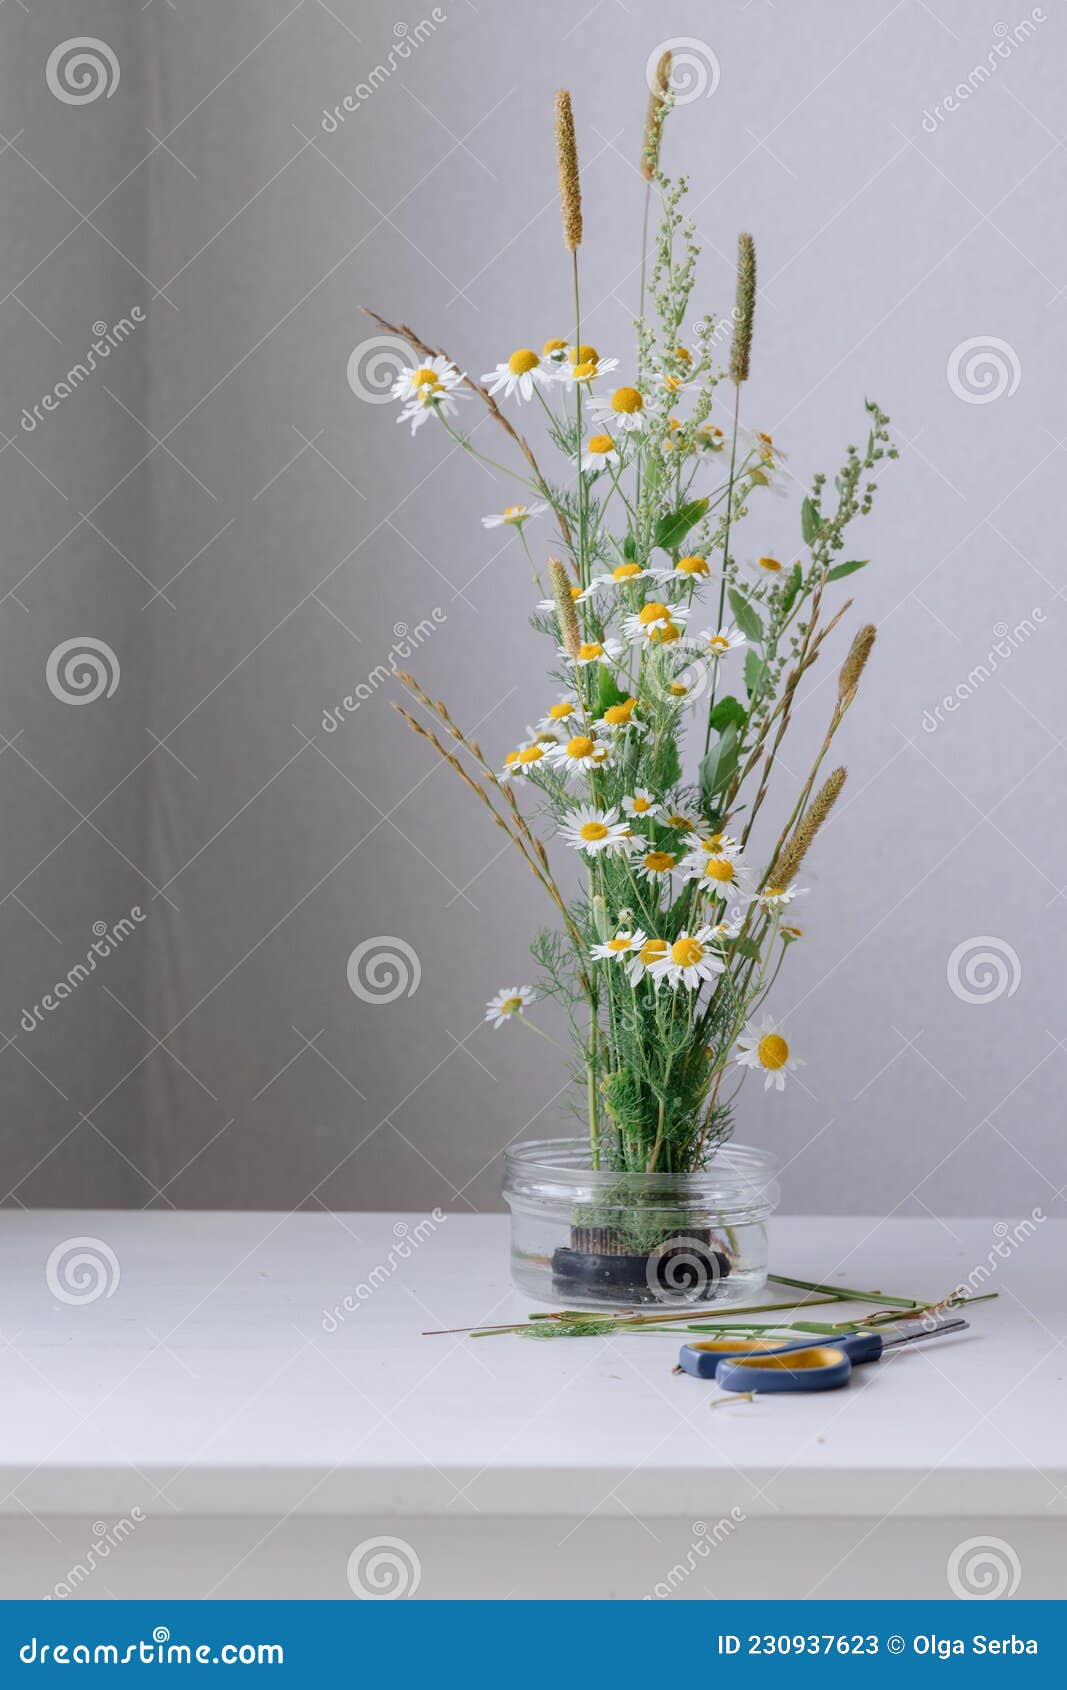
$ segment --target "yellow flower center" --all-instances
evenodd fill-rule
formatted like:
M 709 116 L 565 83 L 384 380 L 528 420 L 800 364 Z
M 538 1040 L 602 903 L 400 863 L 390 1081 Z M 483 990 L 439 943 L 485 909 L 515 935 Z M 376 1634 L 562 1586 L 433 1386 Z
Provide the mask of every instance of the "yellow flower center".
M 679 682 L 672 682 L 669 689 L 671 694 L 676 697 L 683 697 L 687 696 L 690 689 L 685 683 Z
M 646 626 L 660 622 L 669 622 L 670 614 L 666 605 L 654 601 L 646 604 L 639 613 L 639 621 Z
M 631 579 L 641 574 L 640 566 L 634 562 L 629 562 L 618 566 L 612 571 L 612 578 L 617 581 L 623 581 Z
M 694 966 L 703 959 L 705 952 L 704 946 L 697 939 L 690 937 L 683 937 L 675 942 L 671 947 L 671 961 L 678 966 L 684 968 Z
M 652 851 L 645 856 L 644 865 L 647 870 L 654 873 L 664 873 L 674 868 L 677 860 L 673 854 L 662 851 Z
M 421 367 L 412 372 L 411 379 L 413 387 L 433 386 L 437 384 L 438 380 L 437 372 L 427 367 Z
M 669 392 L 676 393 L 683 388 L 684 382 L 682 378 L 668 375 L 664 379 L 664 385 Z
M 563 339 L 553 338 L 546 341 L 543 346 L 542 355 L 546 357 L 565 350 L 567 344 Z
M 547 713 L 550 720 L 563 720 L 570 716 L 573 712 L 575 707 L 572 701 L 567 700 L 552 706 Z
M 619 953 L 623 953 L 629 949 L 631 942 L 631 937 L 628 935 L 619 935 L 608 942 L 608 948 L 614 952 Z
M 649 638 L 658 643 L 672 643 L 680 637 L 680 627 L 669 621 L 663 624 L 658 624 L 649 629 Z
M 690 819 L 683 815 L 675 813 L 669 816 L 667 819 L 666 825 L 676 829 L 690 830 L 693 825 Z
M 769 886 L 765 888 L 764 895 L 765 899 L 775 899 L 783 896 L 786 889 L 782 887 Z
M 689 555 L 680 559 L 677 565 L 678 572 L 694 576 L 702 576 L 709 574 L 709 567 L 706 559 L 699 555 Z
M 716 882 L 724 884 L 732 883 L 736 877 L 734 864 L 728 858 L 716 857 L 710 857 L 705 866 L 704 873 L 705 877 Z
M 648 799 L 639 795 L 632 798 L 631 803 L 634 814 L 643 814 L 649 812 L 653 807 L 652 802 Z
M 603 655 L 603 649 L 602 645 L 596 642 L 582 643 L 579 648 L 579 658 L 588 661 Z
M 543 758 L 544 754 L 544 748 L 539 744 L 534 744 L 523 749 L 518 755 L 518 761 L 521 765 L 535 762 Z
M 587 444 L 587 450 L 594 455 L 603 455 L 611 452 L 614 446 L 614 440 L 610 434 L 599 434 L 591 437 Z
M 676 360 L 686 364 L 691 363 L 691 354 L 687 348 L 680 344 L 677 344 L 674 350 L 674 355 Z
M 522 505 L 511 506 L 506 508 L 503 514 L 505 522 L 512 523 L 517 523 L 521 521 L 526 513 L 526 507 Z
M 570 595 L 572 599 L 576 601 L 581 595 L 582 589 L 579 585 L 572 585 L 570 589 Z
M 538 366 L 540 360 L 538 356 L 532 349 L 517 349 L 510 357 L 508 361 L 508 368 L 511 375 L 519 376 L 527 373 Z
M 573 374 L 576 379 L 588 379 L 596 374 L 598 366 L 596 361 L 587 361 L 578 363 L 573 366 Z
M 583 841 L 592 842 L 600 841 L 608 837 L 609 831 L 608 827 L 601 821 L 588 821 L 580 826 L 578 832 Z
M 607 723 L 614 725 L 623 725 L 629 723 L 631 719 L 636 700 L 632 698 L 612 706 L 605 711 L 604 718 Z
M 776 573 L 780 571 L 782 566 L 780 561 L 772 557 L 760 557 L 758 561 L 760 567 L 772 573 Z
M 639 391 L 632 387 L 620 387 L 614 394 L 612 400 L 612 407 L 616 412 L 633 415 L 643 411 L 643 399 Z
M 595 368 L 599 360 L 599 355 L 596 348 L 587 344 L 582 344 L 570 349 L 569 360 L 576 368 L 585 365 Z
M 668 947 L 666 940 L 653 938 L 646 941 L 643 945 L 640 952 L 640 961 L 646 965 L 666 955 Z
M 522 1007 L 522 999 L 516 995 L 503 1001 L 499 1007 L 500 1014 L 509 1015 L 514 1014 L 520 1011 Z
M 596 748 L 592 737 L 579 735 L 571 738 L 567 746 L 567 754 L 574 759 L 580 759 L 591 756 Z
M 803 930 L 795 925 L 782 924 L 781 932 L 792 939 L 797 940 L 803 936 Z
M 709 645 L 712 650 L 719 651 L 727 651 L 729 648 L 729 641 L 721 635 L 715 634 L 709 641 Z
M 505 756 L 505 766 L 511 766 L 519 761 L 520 753 L 514 749 Z
M 782 1036 L 773 1033 L 764 1035 L 760 1040 L 757 1049 L 758 1059 L 764 1067 L 771 1070 L 777 1070 L 785 1064 L 789 1056 L 789 1046 Z

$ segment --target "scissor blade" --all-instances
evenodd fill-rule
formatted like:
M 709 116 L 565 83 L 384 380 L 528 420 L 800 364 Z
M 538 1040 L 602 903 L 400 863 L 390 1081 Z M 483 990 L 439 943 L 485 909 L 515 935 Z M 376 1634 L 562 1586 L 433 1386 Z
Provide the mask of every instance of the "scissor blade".
M 935 1326 L 903 1335 L 884 1342 L 883 1349 L 940 1336 L 946 1333 L 968 1330 L 970 1325 L 965 1319 L 957 1318 L 942 1322 Z

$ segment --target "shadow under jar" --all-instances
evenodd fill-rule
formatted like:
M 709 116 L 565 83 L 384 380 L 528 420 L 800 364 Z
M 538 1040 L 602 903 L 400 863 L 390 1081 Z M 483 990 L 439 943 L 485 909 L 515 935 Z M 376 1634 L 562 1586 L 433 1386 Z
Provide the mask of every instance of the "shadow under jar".
M 730 1143 L 717 1148 L 706 1170 L 693 1174 L 622 1172 L 594 1168 L 586 1138 L 518 1142 L 506 1152 L 503 1194 L 511 1212 L 511 1271 L 515 1286 L 537 1300 L 568 1308 L 747 1303 L 767 1282 L 767 1221 L 779 1201 L 775 1159 L 763 1151 Z

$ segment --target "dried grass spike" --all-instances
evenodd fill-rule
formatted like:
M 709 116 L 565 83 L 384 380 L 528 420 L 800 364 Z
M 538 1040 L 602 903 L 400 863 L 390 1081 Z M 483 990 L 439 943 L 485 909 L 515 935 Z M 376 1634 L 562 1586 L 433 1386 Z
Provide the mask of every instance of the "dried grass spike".
M 754 315 L 756 296 L 756 258 L 753 236 L 743 232 L 738 238 L 738 264 L 734 327 L 730 360 L 730 377 L 738 386 L 749 378 Z
M 840 766 L 832 772 L 818 793 L 773 867 L 768 883 L 777 887 L 788 887 L 795 879 L 803 861 L 818 832 L 826 820 L 845 782 L 847 770 Z
M 572 659 L 578 659 L 581 645 L 581 636 L 568 573 L 561 559 L 552 556 L 547 563 L 555 603 L 557 619 L 564 648 Z
M 555 126 L 564 237 L 569 251 L 574 252 L 581 243 L 583 230 L 580 178 L 571 99 L 568 90 L 558 90 L 555 102 Z
M 838 697 L 842 703 L 850 702 L 856 690 L 874 644 L 877 632 L 875 625 L 867 624 L 857 632 L 839 675 Z
M 672 61 L 672 51 L 668 48 L 662 55 L 657 65 L 648 105 L 642 150 L 641 170 L 646 181 L 652 182 L 658 170 L 660 143 L 665 112 L 664 101 L 669 90 Z

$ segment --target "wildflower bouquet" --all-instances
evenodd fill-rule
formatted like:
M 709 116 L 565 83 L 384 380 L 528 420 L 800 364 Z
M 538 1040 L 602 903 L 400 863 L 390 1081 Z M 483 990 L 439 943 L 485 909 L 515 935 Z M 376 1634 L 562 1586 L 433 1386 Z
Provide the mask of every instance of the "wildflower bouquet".
M 753 237 L 739 236 L 736 306 L 726 323 L 691 316 L 698 246 L 681 208 L 687 184 L 659 171 L 660 132 L 672 105 L 669 55 L 663 56 L 653 85 L 641 161 L 646 184 L 637 345 L 625 365 L 583 341 L 578 258 L 584 227 L 570 95 L 559 92 L 555 112 L 563 223 L 575 291 L 572 334 L 517 350 L 477 380 L 406 327 L 374 319 L 418 355 L 392 391 L 413 434 L 429 422 L 494 470 L 502 469 L 460 425 L 462 406 L 476 399 L 514 451 L 517 502 L 482 523 L 512 527 L 528 555 L 537 594 L 531 625 L 547 641 L 554 692 L 522 743 L 493 759 L 409 675 L 401 677 L 420 707 L 400 713 L 447 763 L 510 839 L 553 905 L 555 922 L 532 943 L 542 981 L 502 992 L 488 1005 L 488 1020 L 534 1026 L 525 1013 L 538 995 L 554 996 L 566 1011 L 574 1043 L 574 1100 L 588 1131 L 588 1166 L 618 1175 L 699 1174 L 729 1133 L 733 1095 L 750 1069 L 779 1090 L 799 1063 L 782 1028 L 761 1012 L 798 930 L 790 920 L 803 861 L 843 788 L 845 768 L 822 773 L 828 750 L 853 701 L 876 634 L 871 625 L 857 632 L 840 672 L 824 740 L 776 838 L 757 855 L 754 833 L 803 682 L 850 605 L 833 602 L 839 581 L 865 566 L 845 553 L 846 530 L 871 507 L 875 463 L 891 455 L 886 416 L 869 401 L 866 445 L 848 448 L 831 488 L 819 473 L 800 504 L 801 560 L 742 559 L 738 531 L 768 498 L 787 495 L 789 474 L 775 441 L 741 423 L 758 291 Z M 525 405 L 541 423 L 557 457 L 545 471 L 515 419 Z M 543 564 L 528 532 L 540 519 L 553 521 L 557 536 Z M 646 267 L 649 209 L 658 197 L 663 220 Z M 540 833 L 551 834 L 560 862 L 552 863 Z

